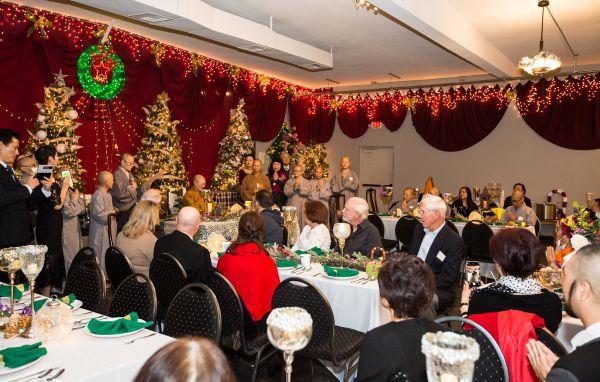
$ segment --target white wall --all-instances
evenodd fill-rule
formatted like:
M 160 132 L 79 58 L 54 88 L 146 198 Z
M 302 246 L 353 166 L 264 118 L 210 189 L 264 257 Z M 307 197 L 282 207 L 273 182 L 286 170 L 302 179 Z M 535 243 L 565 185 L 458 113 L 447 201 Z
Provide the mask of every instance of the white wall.
M 359 139 L 350 139 L 341 132 L 337 123 L 332 139 L 327 143 L 329 166 L 335 170 L 342 155 L 349 155 L 355 169 L 359 169 L 359 146 L 388 146 L 393 145 L 395 149 L 394 200 L 401 199 L 401 190 L 406 186 L 417 186 L 422 190 L 427 176 L 432 176 L 436 185 L 444 192 L 456 193 L 461 185 L 473 186 L 478 185 L 482 187 L 492 180 L 501 182 L 506 193 L 510 194 L 512 185 L 516 182 L 526 183 L 528 196 L 535 202 L 543 202 L 551 189 L 558 188 L 565 190 L 569 199 L 569 208 L 573 199 L 585 203 L 585 192 L 597 192 L 596 197 L 600 197 L 600 150 L 579 151 L 562 148 L 545 140 L 530 129 L 511 105 L 495 130 L 479 143 L 465 150 L 457 152 L 444 152 L 431 147 L 420 137 L 412 125 L 410 112 L 401 128 L 393 133 L 385 128 L 378 130 L 370 129 Z M 257 151 L 265 151 L 270 143 L 257 143 Z M 555 203 L 559 196 L 554 196 Z

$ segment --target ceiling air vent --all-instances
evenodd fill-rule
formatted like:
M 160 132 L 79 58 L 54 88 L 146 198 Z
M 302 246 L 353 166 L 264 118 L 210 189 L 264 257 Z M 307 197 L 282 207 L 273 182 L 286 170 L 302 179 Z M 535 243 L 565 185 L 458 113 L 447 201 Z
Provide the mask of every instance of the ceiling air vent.
M 159 23 L 172 20 L 174 19 L 173 17 L 163 16 L 155 14 L 150 12 L 145 12 L 147 13 L 144 13 L 129 15 L 130 18 L 138 19 L 139 20 L 150 23 Z
M 312 70 L 331 69 L 331 68 L 325 65 L 322 65 L 318 63 L 308 63 L 299 65 L 300 66 L 307 69 Z

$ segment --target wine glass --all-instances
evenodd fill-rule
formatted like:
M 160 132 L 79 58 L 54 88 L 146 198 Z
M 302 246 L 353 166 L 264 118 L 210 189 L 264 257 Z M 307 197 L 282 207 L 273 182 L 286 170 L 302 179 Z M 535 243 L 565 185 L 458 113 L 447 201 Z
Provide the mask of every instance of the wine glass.
M 351 229 L 349 224 L 347 223 L 335 223 L 333 229 L 333 233 L 334 235 L 338 240 L 341 252 L 341 257 L 343 262 L 344 256 L 344 252 L 345 240 L 349 237 L 351 233 Z
M 31 300 L 31 325 L 28 331 L 24 336 L 30 338 L 35 338 L 34 322 L 35 318 L 34 297 L 35 280 L 44 266 L 45 254 L 49 248 L 45 245 L 26 245 L 28 246 L 17 247 L 16 251 L 17 251 L 21 265 L 21 269 L 29 281 Z
M 20 261 L 15 247 L 0 249 L 0 271 L 9 273 L 10 285 L 10 300 L 11 316 L 14 312 L 14 280 L 16 271 L 18 271 L 20 267 Z
M 308 344 L 312 336 L 312 319 L 309 313 L 305 309 L 298 307 L 285 307 L 272 310 L 267 319 L 267 332 L 269 340 L 273 346 L 282 351 L 285 362 L 286 382 L 291 382 L 292 365 L 294 357 L 294 352 L 301 350 Z

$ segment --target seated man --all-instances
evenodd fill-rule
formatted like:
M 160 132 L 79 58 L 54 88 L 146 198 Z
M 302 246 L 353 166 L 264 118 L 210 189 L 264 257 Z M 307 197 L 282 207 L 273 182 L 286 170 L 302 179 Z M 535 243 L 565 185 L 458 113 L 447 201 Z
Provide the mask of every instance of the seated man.
M 455 283 L 460 272 L 460 267 L 465 248 L 463 239 L 446 224 L 445 220 L 447 205 L 440 197 L 431 195 L 424 195 L 419 208 L 421 223 L 416 226 L 409 248 L 408 253 L 419 257 L 430 267 L 435 277 L 436 285 L 436 294 L 438 302 L 436 310 L 440 312 L 450 307 L 455 298 Z
M 344 253 L 349 255 L 355 252 L 359 252 L 365 256 L 369 256 L 371 251 L 375 247 L 383 247 L 381 237 L 377 229 L 367 218 L 369 214 L 369 208 L 368 203 L 364 199 L 357 197 L 351 197 L 346 203 L 342 211 L 343 219 L 352 226 L 352 232 L 345 242 Z
M 198 174 L 193 177 L 193 181 L 192 186 L 185 194 L 182 199 L 182 204 L 185 206 L 190 206 L 196 208 L 201 214 L 208 212 L 207 204 L 206 195 L 207 190 L 205 190 L 206 182 L 204 176 Z
M 167 253 L 173 256 L 179 261 L 186 272 L 188 277 L 188 282 L 203 282 L 206 276 L 213 268 L 208 250 L 193 240 L 200 226 L 201 220 L 200 214 L 197 209 L 190 207 L 183 207 L 179 212 L 177 216 L 177 223 L 175 231 L 158 239 L 154 248 L 154 258 L 163 253 Z
M 407 214 L 412 215 L 414 209 L 418 208 L 418 202 L 416 197 L 414 188 L 408 187 L 403 190 L 403 199 L 401 205 L 401 209 L 403 214 Z
M 585 329 L 574 336 L 571 341 L 575 350 L 559 359 L 551 350 L 539 341 L 532 340 L 526 345 L 529 360 L 540 381 L 559 382 L 598 381 L 600 373 L 600 364 L 597 359 L 600 351 L 600 245 L 592 244 L 581 248 L 570 261 L 566 262 L 563 268 L 564 273 L 563 286 L 567 314 L 582 318 Z
M 537 220 L 535 213 L 532 208 L 525 205 L 524 200 L 524 194 L 519 191 L 514 191 L 511 197 L 513 205 L 508 207 L 504 212 L 502 218 L 503 222 L 511 222 L 518 223 L 525 222 L 527 226 L 534 226 Z
M 273 210 L 272 207 L 274 202 L 272 193 L 266 190 L 261 190 L 256 193 L 254 205 L 256 211 L 262 216 L 264 224 L 264 234 L 263 243 L 275 243 L 283 246 L 283 228 L 284 220 L 281 214 L 278 210 Z
M 513 192 L 518 191 L 522 193 L 524 195 L 525 205 L 531 208 L 532 207 L 532 203 L 530 199 L 526 196 L 526 188 L 524 184 L 522 183 L 515 183 L 513 187 Z M 503 208 L 505 209 L 512 205 L 513 201 L 511 196 L 507 196 L 509 197 L 506 197 L 503 204 Z

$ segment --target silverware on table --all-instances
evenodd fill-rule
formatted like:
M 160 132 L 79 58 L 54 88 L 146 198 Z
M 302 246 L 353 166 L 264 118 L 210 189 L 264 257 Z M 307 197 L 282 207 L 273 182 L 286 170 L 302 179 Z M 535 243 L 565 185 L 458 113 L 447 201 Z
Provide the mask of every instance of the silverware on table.
M 359 278 L 358 278 L 354 280 L 350 281 L 350 283 L 354 283 L 357 284 L 365 280 L 367 280 L 369 279 L 365 277 L 361 277 Z
M 126 344 L 131 344 L 141 339 L 142 339 L 146 338 L 151 337 L 157 334 L 158 333 L 154 332 L 143 336 L 137 337 L 126 341 L 122 341 Z
M 51 381 L 56 379 L 66 371 L 66 369 L 64 368 L 62 368 L 54 375 L 41 380 L 42 381 Z
M 22 377 L 11 380 L 8 382 L 23 382 L 26 380 L 34 378 L 41 378 L 45 377 L 57 368 L 51 368 L 45 370 L 39 371 L 35 373 Z

